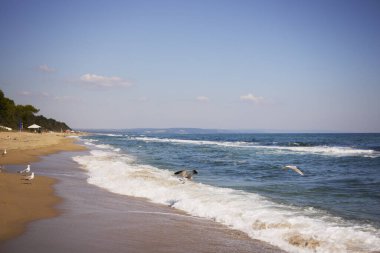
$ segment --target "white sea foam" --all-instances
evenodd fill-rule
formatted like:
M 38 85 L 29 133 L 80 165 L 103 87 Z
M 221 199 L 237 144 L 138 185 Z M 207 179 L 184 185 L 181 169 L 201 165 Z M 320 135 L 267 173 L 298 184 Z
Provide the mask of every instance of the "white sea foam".
M 69 135 L 65 137 L 77 139 L 79 138 L 79 136 L 73 135 Z
M 256 147 L 252 145 L 255 143 L 244 142 L 240 142 L 216 141 L 194 140 L 172 139 L 167 138 L 163 138 L 143 137 L 131 137 L 131 139 L 133 139 L 148 142 L 156 142 L 171 143 L 182 144 L 203 145 L 212 145 L 228 147 Z
M 103 135 L 111 137 L 122 137 L 125 135 L 119 134 L 101 134 Z
M 352 224 L 339 218 L 334 217 L 324 212 L 309 208 L 304 209 L 277 204 L 257 194 L 225 188 L 216 187 L 189 181 L 183 184 L 168 170 L 163 170 L 147 165 L 138 164 L 133 157 L 116 153 L 110 149 L 99 149 L 90 151 L 90 155 L 78 156 L 74 158 L 88 173 L 88 182 L 115 193 L 138 197 L 144 197 L 155 203 L 165 204 L 187 212 L 192 215 L 211 219 L 247 233 L 250 237 L 268 242 L 290 252 L 370 252 L 380 249 L 380 231 L 368 225 Z
M 300 153 L 309 153 L 322 155 L 341 156 L 356 156 L 369 157 L 373 158 L 380 157 L 380 152 L 379 152 L 372 150 L 358 149 L 349 147 L 329 146 L 325 146 L 303 147 L 296 147 L 266 146 L 261 146 L 261 148 L 265 148 L 270 149 L 284 151 L 290 151 Z
M 190 140 L 174 139 L 164 138 L 142 137 L 130 137 L 133 139 L 148 142 L 159 142 L 180 144 L 203 145 L 212 145 L 228 147 L 243 148 L 251 148 L 265 150 L 270 152 L 285 153 L 314 154 L 318 155 L 341 156 L 357 156 L 375 158 L 380 157 L 380 152 L 374 150 L 366 149 L 358 149 L 349 147 L 331 146 L 313 146 L 309 147 L 291 146 L 267 146 L 261 145 L 257 143 L 245 142 L 234 142 L 212 141 Z
M 93 148 L 98 149 L 104 149 L 111 150 L 116 152 L 120 152 L 120 148 L 115 148 L 110 145 L 106 144 L 97 144 L 95 143 L 99 141 L 98 140 L 90 139 L 86 139 L 88 140 L 84 142 L 84 144 Z

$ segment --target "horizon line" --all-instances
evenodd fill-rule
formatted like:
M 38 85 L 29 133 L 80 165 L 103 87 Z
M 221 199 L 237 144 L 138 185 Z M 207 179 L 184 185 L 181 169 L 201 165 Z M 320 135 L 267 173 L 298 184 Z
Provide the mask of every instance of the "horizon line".
M 269 133 L 274 134 L 380 134 L 380 132 L 375 132 L 370 131 L 366 132 L 344 131 L 324 130 L 290 130 L 268 129 L 234 129 L 212 128 L 208 128 L 186 127 L 137 127 L 133 128 L 72 128 L 75 130 L 82 130 L 99 131 L 103 130 L 107 131 L 113 131 L 148 130 L 192 130 L 215 131 L 221 131 L 227 133 L 242 133 L 263 134 Z

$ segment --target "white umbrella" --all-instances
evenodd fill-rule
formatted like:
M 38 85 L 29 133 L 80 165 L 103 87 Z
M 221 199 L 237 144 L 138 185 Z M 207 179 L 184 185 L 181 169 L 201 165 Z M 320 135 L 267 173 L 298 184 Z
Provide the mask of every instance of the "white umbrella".
M 29 125 L 28 129 L 36 129 L 41 128 L 41 126 L 34 124 L 30 126 Z

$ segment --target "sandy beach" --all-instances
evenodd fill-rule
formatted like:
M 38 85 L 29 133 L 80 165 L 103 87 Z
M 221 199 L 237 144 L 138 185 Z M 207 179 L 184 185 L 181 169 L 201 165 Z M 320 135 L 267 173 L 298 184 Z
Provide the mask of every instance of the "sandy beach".
M 191 216 L 168 206 L 153 204 L 142 198 L 137 198 L 111 193 L 101 188 L 87 183 L 87 177 L 86 171 L 80 169 L 70 157 L 80 155 L 78 152 L 63 152 L 45 157 L 32 166 L 39 167 L 39 173 L 60 179 L 55 186 L 56 194 L 63 199 L 58 205 L 59 215 L 51 219 L 45 219 L 30 223 L 23 234 L 0 245 L 0 252 L 4 253 L 21 252 L 27 253 L 38 252 L 44 253 L 53 252 L 86 252 L 91 253 L 112 252 L 160 252 L 164 253 L 173 252 L 226 252 L 261 252 L 265 253 L 284 252 L 277 248 L 257 240 L 253 240 L 243 233 L 226 227 L 220 224 L 207 219 Z M 9 166 L 10 170 L 15 171 L 17 166 Z
M 0 165 L 29 163 L 34 162 L 39 160 L 41 156 L 63 151 L 76 151 L 85 150 L 85 147 L 75 144 L 75 139 L 66 137 L 70 135 L 62 133 L 45 133 L 41 134 L 24 132 L 0 132 L 0 153 L 3 153 L 5 149 L 8 154 L 1 156 Z
M 0 241 L 4 241 L 20 234 L 24 231 L 27 222 L 43 218 L 53 217 L 59 213 L 54 207 L 61 199 L 55 195 L 52 186 L 57 180 L 42 176 L 37 176 L 32 183 L 23 180 L 21 175 L 6 173 L 0 173 L 0 225 Z
M 168 206 L 154 204 L 142 199 L 114 194 L 87 183 L 87 175 L 71 158 L 86 152 L 85 148 L 76 144 L 74 138 L 67 138 L 61 134 L 39 134 L 0 133 L 1 147 L 7 148 L 7 154 L 1 158 L 6 171 L 0 174 L 0 252 L 119 252 L 123 251 L 134 252 L 282 252 L 281 250 L 266 243 L 251 239 L 245 234 L 209 220 L 191 216 Z M 24 168 L 32 160 L 31 167 L 38 174 L 32 183 L 25 181 L 17 171 Z
M 65 134 L 55 133 L 50 133 L 38 134 L 22 132 L 0 132 L 0 147 L 3 153 L 6 149 L 6 154 L 1 155 L 0 160 L 1 169 L 0 178 L 0 242 L 9 239 L 22 233 L 27 223 L 34 220 L 52 217 L 59 213 L 54 207 L 61 199 L 54 194 L 54 190 L 52 186 L 56 183 L 55 179 L 37 175 L 33 181 L 29 181 L 23 180 L 24 176 L 17 173 L 8 173 L 6 168 L 11 164 L 17 164 L 20 171 L 25 168 L 27 164 L 40 160 L 40 156 L 68 150 L 74 151 L 85 150 L 83 146 L 75 144 L 75 139 L 66 137 Z

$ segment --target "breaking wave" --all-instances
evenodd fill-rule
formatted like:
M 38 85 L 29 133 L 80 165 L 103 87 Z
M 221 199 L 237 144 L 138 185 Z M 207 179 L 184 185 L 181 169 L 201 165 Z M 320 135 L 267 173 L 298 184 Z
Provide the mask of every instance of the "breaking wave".
M 184 184 L 176 178 L 171 171 L 157 168 L 153 166 L 138 163 L 134 157 L 116 152 L 112 147 L 93 145 L 95 149 L 91 151 L 89 155 L 73 157 L 75 161 L 88 173 L 88 183 L 101 187 L 115 193 L 132 196 L 146 198 L 153 202 L 170 206 L 185 211 L 194 216 L 204 217 L 226 225 L 244 232 L 252 238 L 262 240 L 291 252 L 368 252 L 380 249 L 380 231 L 370 225 L 355 224 L 311 207 L 303 208 L 278 204 L 258 194 L 233 189 L 216 187 L 200 183 L 188 181 Z M 145 137 L 144 141 L 166 141 L 162 139 L 147 140 Z
M 227 147 L 242 148 L 247 148 L 260 149 L 275 152 L 287 153 L 314 154 L 318 155 L 341 156 L 357 156 L 375 158 L 380 157 L 380 152 L 370 149 L 359 149 L 350 147 L 332 146 L 311 146 L 304 144 L 295 143 L 292 145 L 285 146 L 273 145 L 260 145 L 260 143 L 252 142 L 237 142 L 215 141 L 193 140 L 174 139 L 166 138 L 140 137 L 130 137 L 130 138 L 138 141 L 151 142 L 158 142 L 178 144 L 203 145 L 210 145 Z

